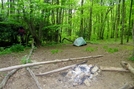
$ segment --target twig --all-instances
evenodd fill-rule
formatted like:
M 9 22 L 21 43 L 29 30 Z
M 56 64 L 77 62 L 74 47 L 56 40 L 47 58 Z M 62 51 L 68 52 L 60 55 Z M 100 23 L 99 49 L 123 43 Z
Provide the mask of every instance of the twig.
M 20 65 L 12 66 L 4 68 L 2 68 L 1 67 L 0 72 L 2 71 L 6 71 L 14 69 L 22 68 L 27 67 L 40 65 L 53 63 L 64 62 L 78 60 L 86 59 L 97 58 L 102 57 L 102 55 L 98 55 L 96 56 L 90 56 L 84 57 L 72 58 L 59 60 L 59 59 L 52 61 L 47 61 L 41 62 L 31 63 Z

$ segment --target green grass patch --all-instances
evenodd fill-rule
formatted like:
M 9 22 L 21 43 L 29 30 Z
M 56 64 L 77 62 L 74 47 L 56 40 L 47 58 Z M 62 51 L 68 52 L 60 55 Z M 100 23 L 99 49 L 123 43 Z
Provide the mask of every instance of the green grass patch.
M 134 61 L 134 56 L 131 56 L 129 59 L 129 60 Z
M 0 50 L 0 55 L 9 54 L 13 52 L 9 49 L 11 48 L 5 48 L 7 49 Z
M 62 51 L 58 49 L 54 49 L 50 51 L 52 52 L 50 53 L 55 54 L 60 52 Z
M 92 52 L 97 50 L 98 48 L 97 47 L 95 48 L 88 46 L 90 47 L 85 48 L 85 51 Z
M 105 49 L 105 51 L 110 53 L 114 53 L 119 51 L 119 49 L 114 47 L 103 46 L 103 49 Z
M 132 51 L 134 48 L 133 46 L 123 46 L 123 49 L 126 49 Z

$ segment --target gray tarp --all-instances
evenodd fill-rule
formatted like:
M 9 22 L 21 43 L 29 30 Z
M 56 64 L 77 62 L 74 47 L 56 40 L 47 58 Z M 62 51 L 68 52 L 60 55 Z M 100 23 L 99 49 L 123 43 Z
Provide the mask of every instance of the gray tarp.
M 78 38 L 74 41 L 73 45 L 77 46 L 81 46 L 86 45 L 86 41 L 82 38 L 84 37 L 80 37 Z

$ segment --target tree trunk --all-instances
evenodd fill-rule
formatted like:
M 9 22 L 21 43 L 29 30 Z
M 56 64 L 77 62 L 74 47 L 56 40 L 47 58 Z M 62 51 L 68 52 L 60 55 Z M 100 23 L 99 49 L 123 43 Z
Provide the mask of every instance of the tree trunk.
M 70 25 L 68 29 L 68 35 L 71 36 L 72 32 L 72 28 L 71 30 L 72 24 L 72 7 L 71 9 L 72 6 L 71 0 L 68 1 L 71 3 L 70 5 L 69 3 L 69 7 L 68 14 L 69 12 L 68 17 L 68 24 Z
M 130 8 L 129 19 L 129 24 L 127 34 L 127 42 L 129 42 L 129 38 L 131 34 L 131 18 L 132 10 L 133 0 L 131 0 Z
M 1 9 L 4 10 L 4 5 L 3 0 L 1 0 Z
M 116 23 L 118 24 L 116 24 L 115 37 L 115 42 L 119 36 L 118 34 L 119 30 L 120 18 L 120 4 L 121 0 L 119 0 L 119 3 L 117 7 L 117 11 L 116 14 L 117 12 L 116 17 L 117 15 Z
M 134 22 L 133 25 L 132 33 L 133 45 L 133 51 L 132 56 L 134 59 Z
M 83 32 L 83 12 L 84 14 L 83 9 L 81 9 L 80 14 L 81 14 L 80 19 L 80 29 L 79 33 L 80 31 L 79 36 L 83 36 L 84 35 Z M 83 6 L 84 0 L 81 0 L 81 8 Z
M 91 0 L 92 4 L 90 7 L 90 11 L 89 14 L 90 12 L 89 23 L 89 30 L 88 39 L 90 40 L 91 39 L 92 29 L 92 11 L 93 7 L 92 9 L 93 5 L 93 0 Z
M 123 44 L 123 37 L 124 39 L 123 35 L 124 37 L 124 33 L 125 21 L 125 10 L 124 12 L 125 8 L 125 0 L 122 0 L 122 22 L 121 35 L 121 44 Z

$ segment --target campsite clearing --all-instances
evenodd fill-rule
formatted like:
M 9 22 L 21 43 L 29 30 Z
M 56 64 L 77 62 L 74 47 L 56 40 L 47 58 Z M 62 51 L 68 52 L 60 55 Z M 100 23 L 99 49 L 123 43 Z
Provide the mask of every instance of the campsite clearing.
M 35 50 L 32 55 L 31 57 L 32 61 L 37 62 L 48 61 L 58 59 L 74 58 L 88 56 L 103 55 L 103 57 L 95 59 L 92 59 L 87 62 L 87 64 L 94 64 L 98 66 L 117 67 L 121 67 L 120 63 L 122 62 L 120 61 L 125 61 L 131 64 L 132 65 L 134 65 L 134 62 L 128 60 L 132 52 L 131 45 L 127 44 L 126 45 L 112 44 L 88 44 L 85 46 L 78 47 L 72 46 L 72 44 L 65 44 L 63 45 L 49 46 L 41 47 Z M 60 72 L 51 74 L 43 76 L 37 76 L 38 79 L 40 84 L 41 84 L 42 89 L 69 89 L 86 89 L 90 87 L 90 89 L 118 89 L 122 87 L 123 85 L 128 84 L 134 85 L 134 75 L 130 73 L 122 72 L 109 72 L 111 71 L 105 72 L 101 72 L 91 84 L 91 86 L 80 85 L 73 87 L 75 86 L 70 86 L 63 81 L 64 77 L 66 71 L 62 71 Z M 5 89 L 38 89 L 35 83 L 27 71 L 23 68 L 16 72 L 9 80 L 4 88 Z M 21 58 L 29 53 L 29 50 L 24 51 L 26 52 L 20 53 L 15 53 L 3 55 L 0 56 L 0 61 L 1 63 L 0 68 L 21 64 L 20 63 Z M 37 66 L 31 67 L 31 68 L 35 74 L 37 74 L 45 72 L 59 68 L 70 65 L 82 62 L 82 60 L 79 60 L 75 61 L 62 62 L 58 63 L 48 64 Z M 109 48 L 118 48 L 118 51 L 113 52 L 109 52 L 107 49 Z M 0 80 L 1 82 L 7 72 L 1 72 L 0 75 Z M 88 48 L 91 47 L 96 50 L 93 51 L 88 51 L 87 48 Z M 53 50 L 58 50 L 57 52 L 53 53 L 52 49 Z

